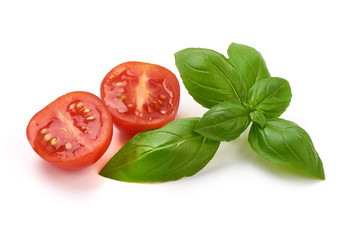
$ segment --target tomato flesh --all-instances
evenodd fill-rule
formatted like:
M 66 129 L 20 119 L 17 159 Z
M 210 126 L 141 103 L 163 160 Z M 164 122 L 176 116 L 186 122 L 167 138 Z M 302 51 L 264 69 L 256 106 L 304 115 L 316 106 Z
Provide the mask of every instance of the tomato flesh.
M 59 167 L 70 169 L 79 169 L 90 165 L 97 161 L 106 151 L 111 141 L 112 135 L 112 118 L 104 103 L 96 96 L 87 92 L 71 92 L 60 97 L 51 103 L 33 116 L 27 127 L 27 137 L 31 145 L 37 154 L 45 160 Z
M 153 64 L 138 62 L 127 62 L 117 66 L 106 75 L 101 85 L 101 97 L 111 112 L 115 125 L 121 130 L 130 134 L 135 134 L 143 130 L 159 128 L 171 121 L 175 119 L 179 107 L 180 91 L 179 83 L 175 75 L 169 70 L 160 66 Z

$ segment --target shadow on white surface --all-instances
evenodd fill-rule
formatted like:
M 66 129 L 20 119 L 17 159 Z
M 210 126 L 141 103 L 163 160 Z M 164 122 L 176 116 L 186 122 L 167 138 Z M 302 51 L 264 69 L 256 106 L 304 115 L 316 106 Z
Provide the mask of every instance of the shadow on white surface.
M 54 166 L 38 157 L 37 159 L 39 172 L 43 174 L 43 177 L 50 181 L 55 187 L 63 188 L 72 191 L 85 191 L 94 189 L 98 188 L 105 182 L 105 178 L 99 175 L 98 173 L 102 168 L 110 159 L 131 137 L 130 135 L 122 134 L 118 130 L 114 129 L 113 138 L 111 143 L 108 149 L 102 157 L 94 164 L 86 168 L 78 170 L 70 170 L 62 169 L 58 167 Z
M 104 179 L 99 176 L 94 169 L 94 167 L 92 166 L 85 169 L 77 170 L 68 170 L 59 168 L 48 163 L 41 159 L 38 159 L 39 167 L 40 172 L 44 175 L 41 176 L 45 178 L 55 187 L 66 189 L 70 191 L 85 191 L 93 189 L 100 187 L 103 183 Z

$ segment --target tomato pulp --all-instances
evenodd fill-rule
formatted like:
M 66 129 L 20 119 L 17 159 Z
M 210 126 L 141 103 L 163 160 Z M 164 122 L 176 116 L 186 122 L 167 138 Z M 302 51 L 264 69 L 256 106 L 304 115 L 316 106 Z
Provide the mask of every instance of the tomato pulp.
M 102 100 L 91 93 L 78 91 L 69 93 L 62 96 L 52 102 L 33 116 L 27 127 L 27 137 L 31 145 L 37 154 L 45 160 L 56 166 L 68 169 L 79 169 L 90 165 L 97 161 L 106 151 L 111 141 L 113 128 L 111 115 Z
M 179 83 L 175 75 L 169 70 L 158 65 L 140 62 L 125 62 L 112 69 L 105 77 L 101 84 L 101 96 L 111 113 L 113 118 L 114 124 L 121 130 L 132 135 L 144 130 L 160 128 L 171 121 L 175 119 L 178 110 L 180 97 L 180 90 Z

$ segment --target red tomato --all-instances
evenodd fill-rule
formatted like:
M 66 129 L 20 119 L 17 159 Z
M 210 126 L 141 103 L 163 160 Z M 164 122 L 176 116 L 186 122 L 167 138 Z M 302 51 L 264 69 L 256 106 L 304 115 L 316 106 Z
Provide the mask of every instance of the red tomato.
M 144 130 L 151 129 L 155 129 L 161 127 L 175 119 L 178 110 L 180 97 L 180 90 L 179 83 L 175 75 L 169 70 L 163 67 L 153 64 L 138 62 L 127 62 L 119 65 L 112 69 L 105 77 L 101 84 L 101 96 L 111 113 L 113 118 L 114 124 L 121 130 L 132 135 Z
M 33 116 L 27 127 L 27 137 L 32 147 L 38 155 L 50 163 L 62 168 L 71 169 L 79 169 L 90 165 L 97 161 L 106 151 L 111 141 L 113 128 L 111 115 L 102 100 L 93 94 L 86 92 L 72 92 L 58 98 Z

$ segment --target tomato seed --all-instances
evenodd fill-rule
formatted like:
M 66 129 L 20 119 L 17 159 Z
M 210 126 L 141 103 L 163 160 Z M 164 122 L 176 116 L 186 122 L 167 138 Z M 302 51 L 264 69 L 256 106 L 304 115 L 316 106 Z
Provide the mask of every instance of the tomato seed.
M 76 104 L 74 103 L 70 105 L 69 108 L 71 110 L 73 110 L 74 109 Z
M 119 86 L 125 86 L 126 84 L 126 82 L 118 82 L 114 85 Z
M 66 149 L 68 150 L 72 148 L 72 147 L 71 143 L 67 142 L 65 146 Z
M 117 98 L 120 98 L 122 100 L 126 99 L 126 96 L 119 94 L 118 93 Z
M 50 142 L 50 144 L 54 146 L 57 142 L 57 138 L 52 138 Z
M 46 134 L 44 137 L 45 142 L 46 141 L 49 141 L 51 139 L 52 135 L 50 134 Z
M 43 134 L 45 134 L 47 132 L 47 128 L 42 128 L 44 129 L 41 129 L 40 133 Z

